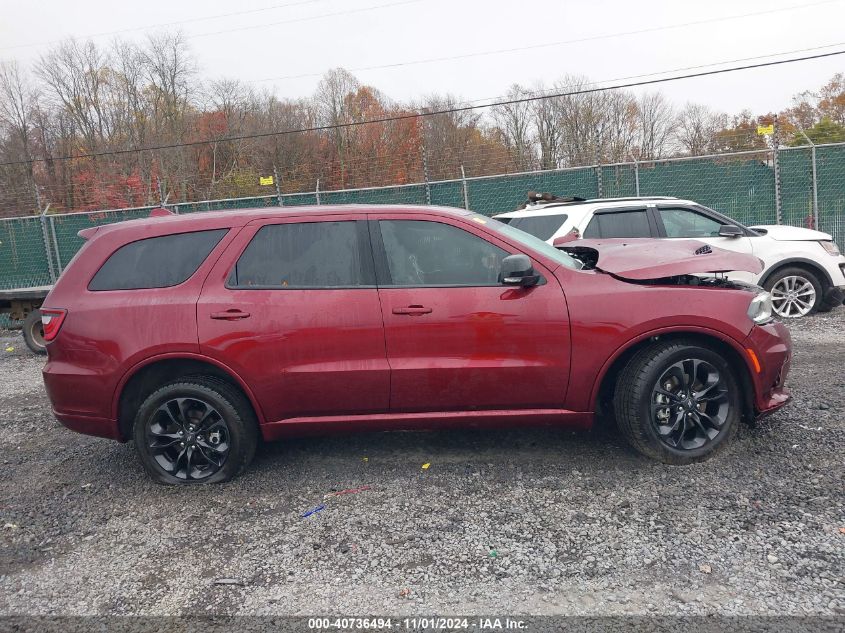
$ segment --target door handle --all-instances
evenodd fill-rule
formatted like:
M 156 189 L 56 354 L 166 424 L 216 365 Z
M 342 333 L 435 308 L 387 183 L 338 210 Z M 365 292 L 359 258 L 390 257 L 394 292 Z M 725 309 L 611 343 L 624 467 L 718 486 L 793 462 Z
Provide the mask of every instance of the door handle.
M 250 317 L 250 313 L 242 311 L 238 309 L 230 309 L 225 311 L 211 313 L 210 318 L 217 320 L 226 320 L 231 321 L 243 319 Z
M 420 315 L 427 314 L 432 312 L 432 308 L 425 307 L 420 305 L 412 305 L 407 307 L 393 308 L 393 314 L 402 315 L 408 315 L 415 316 Z

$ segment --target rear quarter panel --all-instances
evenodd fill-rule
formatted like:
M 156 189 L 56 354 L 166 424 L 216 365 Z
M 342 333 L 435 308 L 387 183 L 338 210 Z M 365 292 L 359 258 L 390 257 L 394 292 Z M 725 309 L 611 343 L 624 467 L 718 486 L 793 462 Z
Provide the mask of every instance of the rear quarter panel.
M 114 418 L 115 389 L 126 372 L 149 357 L 174 352 L 199 353 L 196 319 L 196 304 L 204 280 L 213 264 L 237 232 L 236 227 L 226 234 L 192 276 L 181 284 L 167 288 L 97 291 L 88 290 L 89 282 L 105 260 L 118 248 L 131 241 L 173 233 L 166 223 L 151 223 L 151 226 L 137 226 L 127 231 L 115 231 L 93 239 L 64 272 L 44 303 L 44 307 L 67 309 L 67 315 L 57 338 L 47 345 L 48 359 L 43 371 L 46 388 L 57 413 Z M 225 226 L 203 226 L 200 230 L 229 227 Z

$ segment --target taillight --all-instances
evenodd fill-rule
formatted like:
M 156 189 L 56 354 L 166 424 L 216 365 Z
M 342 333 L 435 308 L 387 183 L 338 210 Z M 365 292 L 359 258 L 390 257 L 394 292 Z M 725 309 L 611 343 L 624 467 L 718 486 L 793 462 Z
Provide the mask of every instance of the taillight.
M 47 309 L 41 308 L 41 317 L 43 329 L 43 337 L 46 342 L 52 341 L 57 335 L 67 314 L 67 310 L 61 309 Z

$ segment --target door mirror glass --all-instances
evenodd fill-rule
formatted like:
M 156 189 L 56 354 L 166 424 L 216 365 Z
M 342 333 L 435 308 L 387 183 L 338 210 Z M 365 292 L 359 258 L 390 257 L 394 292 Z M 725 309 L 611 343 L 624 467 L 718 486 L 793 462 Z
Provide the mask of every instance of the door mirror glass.
M 735 225 L 721 225 L 719 229 L 718 235 L 722 237 L 738 237 L 743 235 L 743 232 L 741 228 Z
M 517 254 L 505 257 L 501 263 L 501 271 L 499 277 L 500 282 L 504 285 L 528 287 L 539 284 L 540 277 L 535 271 L 530 259 L 525 254 Z

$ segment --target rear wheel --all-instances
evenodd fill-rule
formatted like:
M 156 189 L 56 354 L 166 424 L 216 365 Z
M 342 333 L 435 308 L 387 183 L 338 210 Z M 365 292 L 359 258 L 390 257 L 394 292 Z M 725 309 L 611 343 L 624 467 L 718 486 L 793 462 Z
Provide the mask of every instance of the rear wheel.
M 633 447 L 646 456 L 671 464 L 688 464 L 707 459 L 727 444 L 737 431 L 740 415 L 739 383 L 729 363 L 717 352 L 690 341 L 670 341 L 651 345 L 636 354 L 620 374 L 614 397 L 614 409 L 620 430 Z
M 811 272 L 802 268 L 790 267 L 779 270 L 765 282 L 765 289 L 772 294 L 772 306 L 775 313 L 782 318 L 800 318 L 819 310 L 823 302 L 823 287 L 817 276 Z
M 30 312 L 25 319 L 23 325 L 22 332 L 25 343 L 30 350 L 37 354 L 46 354 L 46 344 L 44 339 L 42 322 L 40 310 L 36 309 Z
M 136 416 L 133 433 L 137 451 L 146 470 L 156 481 L 167 484 L 214 483 L 226 481 L 243 471 L 253 458 L 257 441 L 257 425 L 251 408 L 246 398 L 229 384 L 216 378 L 203 376 L 190 376 L 164 385 L 149 396 L 141 405 Z

